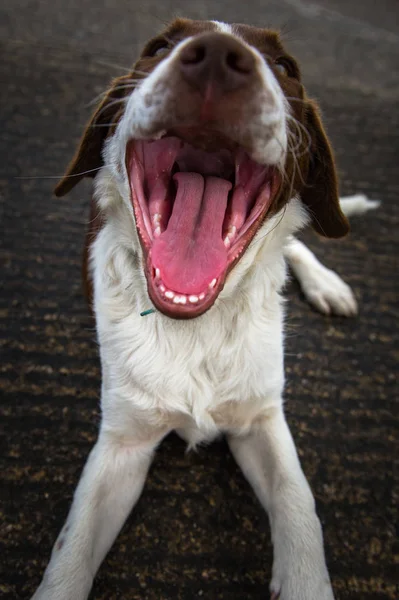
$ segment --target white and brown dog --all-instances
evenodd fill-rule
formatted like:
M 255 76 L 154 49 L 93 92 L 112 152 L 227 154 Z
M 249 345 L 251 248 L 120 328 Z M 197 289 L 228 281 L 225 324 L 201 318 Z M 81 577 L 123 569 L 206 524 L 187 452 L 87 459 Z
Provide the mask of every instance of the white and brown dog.
M 55 191 L 59 196 L 68 192 L 84 175 L 96 176 L 85 264 L 87 289 L 95 314 L 102 366 L 102 420 L 99 437 L 83 471 L 67 521 L 58 538 L 35 600 L 86 600 L 96 572 L 142 490 L 156 446 L 173 429 L 193 447 L 224 432 L 236 460 L 269 515 L 274 549 L 273 577 L 270 586 L 272 597 L 284 600 L 332 600 L 333 594 L 324 556 L 322 533 L 312 493 L 302 471 L 283 410 L 283 312 L 281 292 L 286 280 L 286 258 L 291 265 L 308 299 L 322 311 L 348 315 L 356 313 L 356 303 L 349 287 L 292 236 L 309 221 L 321 235 L 337 238 L 346 234 L 349 226 L 339 204 L 334 159 L 315 103 L 306 96 L 296 61 L 285 51 L 277 33 L 254 27 L 178 19 L 146 46 L 131 73 L 115 81 L 92 118 L 70 167 Z M 346 212 L 363 212 L 374 205 L 360 195 L 341 204 Z M 139 315 L 151 307 L 154 313 L 144 318 Z

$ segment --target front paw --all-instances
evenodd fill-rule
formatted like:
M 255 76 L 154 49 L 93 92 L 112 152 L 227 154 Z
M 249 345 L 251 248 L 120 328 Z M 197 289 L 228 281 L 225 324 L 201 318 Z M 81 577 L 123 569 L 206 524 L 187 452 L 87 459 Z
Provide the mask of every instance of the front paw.
M 353 316 L 357 314 L 357 303 L 351 288 L 333 271 L 321 265 L 316 266 L 303 279 L 301 283 L 302 290 L 309 303 L 322 313 L 327 314 L 333 313 L 342 316 Z
M 271 600 L 335 600 L 325 560 L 324 553 L 321 527 L 318 519 L 314 518 L 306 523 L 300 529 L 296 528 L 280 529 L 274 539 L 274 557 L 272 573 L 272 580 L 270 586 Z
M 271 600 L 334 600 L 334 596 L 328 574 L 308 573 L 296 573 L 294 568 L 292 571 L 284 574 L 273 575 L 272 581 L 270 585 L 271 596 Z

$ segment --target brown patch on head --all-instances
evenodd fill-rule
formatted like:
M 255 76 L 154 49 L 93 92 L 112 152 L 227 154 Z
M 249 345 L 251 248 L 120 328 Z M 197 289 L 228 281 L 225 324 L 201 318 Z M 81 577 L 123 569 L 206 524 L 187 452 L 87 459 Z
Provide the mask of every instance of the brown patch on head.
M 233 25 L 233 31 L 261 53 L 277 79 L 290 107 L 290 115 L 288 125 L 290 139 L 285 169 L 285 183 L 275 200 L 273 208 L 274 212 L 280 210 L 292 196 L 299 194 L 310 213 L 314 229 L 320 234 L 327 237 L 338 238 L 348 234 L 349 224 L 339 205 L 338 186 L 338 178 L 332 149 L 323 126 L 317 103 L 307 97 L 305 89 L 301 82 L 301 75 L 298 63 L 284 48 L 278 32 L 244 25 Z
M 321 235 L 332 238 L 339 238 L 347 234 L 349 230 L 349 224 L 340 207 L 338 191 L 338 178 L 332 149 L 323 126 L 317 103 L 308 99 L 305 106 L 305 120 L 304 124 L 310 136 L 309 163 L 306 183 L 301 192 L 301 198 L 309 210 L 311 216 L 314 229 Z
M 160 35 L 155 37 L 146 44 L 138 60 L 129 74 L 113 80 L 103 99 L 88 122 L 76 152 L 65 174 L 55 188 L 55 196 L 62 196 L 68 193 L 84 177 L 94 177 L 98 169 L 103 165 L 102 148 L 107 137 L 112 134 L 124 111 L 123 99 L 130 95 L 135 86 L 135 82 L 153 71 L 158 64 L 172 51 L 175 45 L 188 36 L 194 36 L 211 30 L 215 27 L 211 22 L 199 21 L 177 18 Z
M 289 138 L 287 155 L 284 171 L 285 182 L 274 202 L 273 211 L 277 212 L 293 197 L 299 195 L 309 212 L 313 228 L 321 235 L 330 238 L 339 238 L 345 236 L 349 230 L 349 224 L 340 207 L 338 189 L 338 177 L 333 152 L 323 125 L 317 103 L 307 97 L 303 86 L 298 87 L 298 83 L 288 81 L 280 84 L 290 104 L 291 114 L 288 123 Z
M 141 53 L 139 61 L 151 58 L 154 58 L 154 54 L 161 50 L 165 50 L 165 54 L 161 54 L 164 56 L 175 47 L 178 43 L 187 38 L 211 31 L 215 29 L 215 24 L 209 21 L 194 21 L 182 18 L 177 18 L 160 34 L 152 39 L 146 44 Z
M 123 113 L 123 100 L 133 88 L 132 81 L 133 74 L 117 78 L 112 83 L 100 104 L 93 114 L 87 125 L 76 152 L 65 174 L 55 188 L 55 196 L 62 196 L 68 193 L 84 177 L 94 177 L 98 169 L 103 165 L 102 152 L 103 144 L 106 139 L 115 128 Z

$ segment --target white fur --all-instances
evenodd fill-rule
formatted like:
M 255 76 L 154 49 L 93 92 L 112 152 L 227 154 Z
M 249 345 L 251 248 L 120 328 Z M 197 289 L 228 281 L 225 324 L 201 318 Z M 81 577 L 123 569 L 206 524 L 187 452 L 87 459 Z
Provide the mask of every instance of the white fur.
M 368 199 L 366 195 L 362 194 L 357 194 L 345 197 L 340 200 L 341 207 L 344 213 L 347 217 L 351 217 L 357 215 L 361 215 L 371 210 L 374 210 L 380 206 L 380 201 Z
M 356 314 L 358 309 L 356 300 L 350 287 L 333 271 L 325 267 L 307 247 L 300 241 L 291 236 L 285 249 L 285 255 L 293 272 L 298 280 L 305 296 L 310 303 L 321 312 L 327 314 L 333 313 L 343 316 L 352 316 Z
M 191 447 L 226 432 L 233 453 L 269 515 L 274 546 L 274 561 L 271 591 L 280 593 L 281 600 L 331 600 L 333 596 L 325 564 L 321 530 L 310 489 L 302 472 L 282 408 L 283 374 L 283 302 L 280 294 L 286 278 L 285 252 L 306 292 L 327 277 L 323 266 L 291 235 L 308 221 L 299 199 L 291 199 L 284 212 L 267 220 L 229 276 L 222 292 L 212 308 L 200 317 L 185 321 L 172 320 L 159 312 L 140 318 L 140 312 L 151 307 L 142 266 L 143 257 L 135 226 L 124 159 L 126 143 L 131 136 L 150 137 L 159 133 L 159 114 L 176 108 L 173 93 L 173 62 L 186 41 L 181 43 L 132 94 L 115 135 L 109 139 L 104 152 L 106 165 L 95 180 L 95 195 L 106 222 L 93 245 L 91 265 L 94 277 L 94 301 L 102 368 L 102 420 L 99 438 L 86 464 L 66 523 L 54 547 L 49 565 L 33 600 L 86 600 L 95 573 L 141 491 L 156 446 L 167 433 L 175 428 Z M 253 133 L 255 153 L 266 161 L 278 163 L 286 146 L 285 99 L 270 71 L 262 62 L 262 79 L 270 102 L 253 116 L 253 121 L 242 125 Z M 344 285 L 335 274 L 336 289 L 330 288 L 321 301 L 310 299 L 326 312 L 326 305 L 343 313 L 343 303 L 333 298 Z M 346 303 L 353 312 L 353 300 L 346 287 Z M 279 151 L 274 145 L 277 135 Z
M 223 22 L 217 21 L 213 21 L 214 25 L 215 24 L 217 31 L 219 31 L 223 33 L 230 34 L 230 36 L 233 32 L 231 25 Z

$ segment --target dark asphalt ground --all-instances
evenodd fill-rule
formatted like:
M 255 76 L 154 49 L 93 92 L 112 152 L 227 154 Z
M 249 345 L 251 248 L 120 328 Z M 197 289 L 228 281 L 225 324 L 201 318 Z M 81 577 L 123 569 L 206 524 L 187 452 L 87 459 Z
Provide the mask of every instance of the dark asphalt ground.
M 65 200 L 52 198 L 52 187 L 70 158 L 89 112 L 88 103 L 133 61 L 142 43 L 174 15 L 226 20 L 281 28 L 292 52 L 300 59 L 308 89 L 320 102 L 337 155 L 343 193 L 362 191 L 383 201 L 378 212 L 353 221 L 351 236 L 341 242 L 323 242 L 308 232 L 304 237 L 327 265 L 337 270 L 354 287 L 361 308 L 358 319 L 325 318 L 308 308 L 294 283 L 289 286 L 287 333 L 287 413 L 307 476 L 314 491 L 325 533 L 327 555 L 337 600 L 380 600 L 397 598 L 394 561 L 396 517 L 394 456 L 398 457 L 396 398 L 398 290 L 399 8 L 397 0 L 364 1 L 306 0 L 159 2 L 72 0 L 3 0 L 0 7 L 0 167 L 2 272 L 1 277 L 0 338 L 3 352 L 0 364 L 0 597 L 7 600 L 29 598 L 40 578 L 54 540 L 64 520 L 76 482 L 97 433 L 100 375 L 94 332 L 80 289 L 80 259 L 90 186 L 86 181 Z M 272 556 L 267 520 L 222 441 L 187 457 L 182 442 L 172 436 L 161 446 L 142 497 L 98 574 L 91 598 L 99 600 L 245 599 L 267 598 Z

